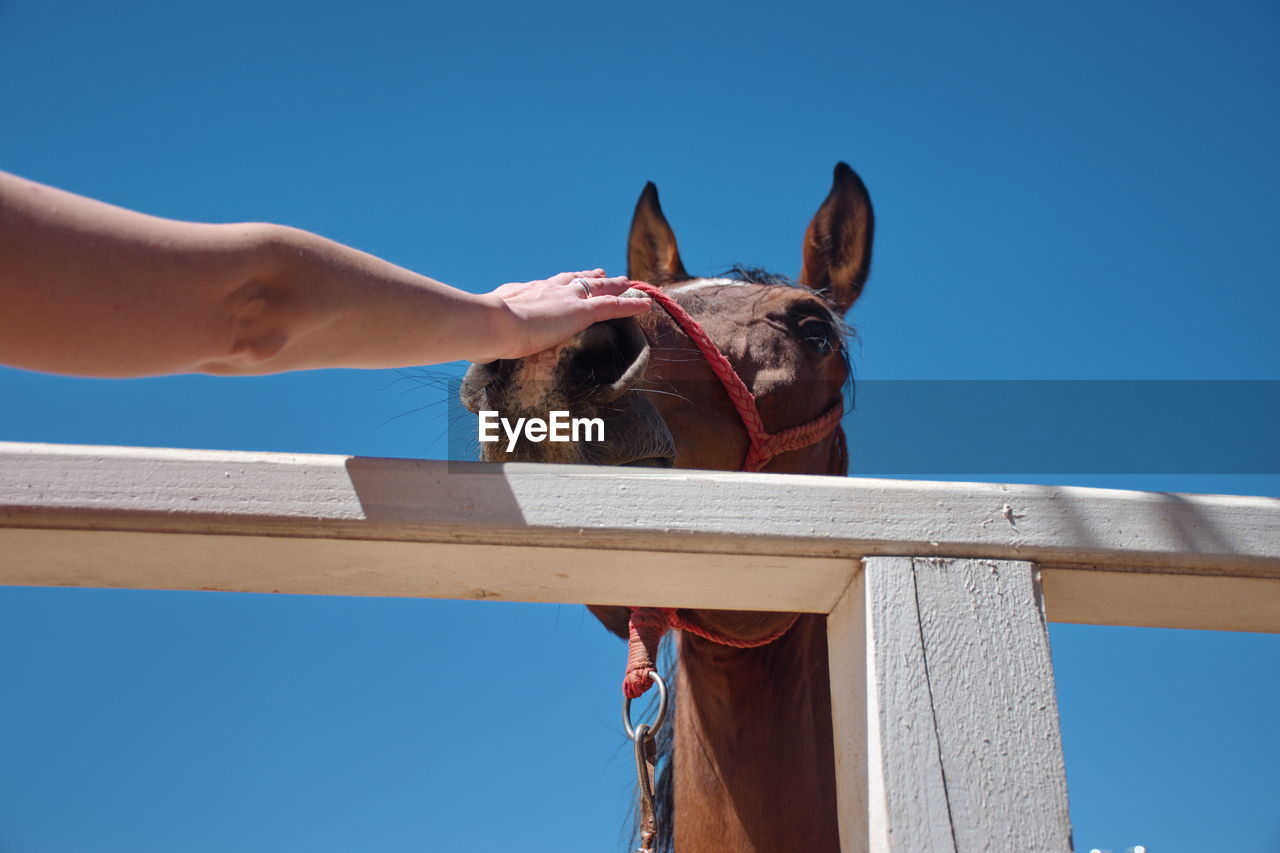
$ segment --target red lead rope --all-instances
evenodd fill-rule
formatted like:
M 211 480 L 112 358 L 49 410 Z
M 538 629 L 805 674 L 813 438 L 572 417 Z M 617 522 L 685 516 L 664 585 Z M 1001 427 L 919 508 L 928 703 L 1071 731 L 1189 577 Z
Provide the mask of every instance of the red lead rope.
M 660 289 L 644 282 L 630 281 L 630 287 L 646 294 L 661 306 L 693 341 L 729 396 L 747 432 L 750 444 L 741 471 L 758 472 L 774 457 L 784 452 L 811 446 L 831 434 L 837 427 L 843 412 L 843 404 L 838 402 L 813 421 L 772 434 L 764 428 L 755 396 L 746 386 L 729 361 L 692 316 L 671 297 Z M 775 633 L 755 641 L 739 641 L 689 622 L 681 617 L 676 608 L 656 608 L 632 607 L 629 625 L 629 649 L 623 692 L 628 699 L 637 698 L 651 686 L 659 641 L 669 628 L 686 631 L 713 642 L 737 648 L 753 648 L 769 644 L 784 635 L 795 623 L 798 613 Z

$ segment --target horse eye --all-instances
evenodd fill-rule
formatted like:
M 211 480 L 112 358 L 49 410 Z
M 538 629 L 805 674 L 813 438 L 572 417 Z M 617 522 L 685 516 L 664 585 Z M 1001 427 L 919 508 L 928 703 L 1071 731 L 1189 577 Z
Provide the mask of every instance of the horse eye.
M 800 339 L 808 347 L 823 356 L 833 350 L 833 331 L 829 323 L 821 318 L 810 316 L 799 320 L 797 324 Z

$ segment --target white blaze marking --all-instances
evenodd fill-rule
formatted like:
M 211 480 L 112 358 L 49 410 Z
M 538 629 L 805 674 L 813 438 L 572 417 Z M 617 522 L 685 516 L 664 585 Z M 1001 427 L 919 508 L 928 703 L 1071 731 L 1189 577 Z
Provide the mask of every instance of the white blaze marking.
M 671 295 L 693 291 L 709 287 L 734 286 L 749 286 L 753 283 L 730 279 L 713 279 L 702 279 L 673 288 L 667 289 L 665 292 Z

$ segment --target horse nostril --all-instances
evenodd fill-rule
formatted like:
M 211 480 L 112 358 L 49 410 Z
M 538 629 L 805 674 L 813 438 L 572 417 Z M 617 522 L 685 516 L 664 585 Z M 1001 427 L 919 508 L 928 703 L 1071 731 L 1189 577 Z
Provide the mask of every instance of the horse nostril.
M 621 395 L 642 377 L 649 358 L 649 345 L 639 325 L 632 319 L 619 319 L 600 322 L 592 325 L 581 334 L 578 347 L 567 365 L 569 382 L 585 396 L 594 399 L 607 401 Z

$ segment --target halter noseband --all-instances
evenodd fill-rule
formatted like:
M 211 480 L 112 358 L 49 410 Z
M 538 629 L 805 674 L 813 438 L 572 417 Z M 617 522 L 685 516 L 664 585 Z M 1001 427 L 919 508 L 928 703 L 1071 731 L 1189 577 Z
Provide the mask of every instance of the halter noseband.
M 843 401 L 837 402 L 817 418 L 798 426 L 771 433 L 764 428 L 756 399 L 728 360 L 697 321 L 670 296 L 657 287 L 644 282 L 630 281 L 630 287 L 644 293 L 660 305 L 693 341 L 724 388 L 747 431 L 750 444 L 741 471 L 758 472 L 774 457 L 784 452 L 812 446 L 828 436 L 838 427 L 843 411 Z M 637 698 L 651 686 L 658 643 L 668 628 L 683 630 L 719 644 L 740 648 L 753 648 L 769 644 L 785 634 L 799 617 L 798 613 L 782 627 L 771 635 L 752 641 L 739 641 L 691 622 L 680 616 L 677 608 L 630 608 L 628 661 L 623 686 L 624 695 L 629 699 Z

